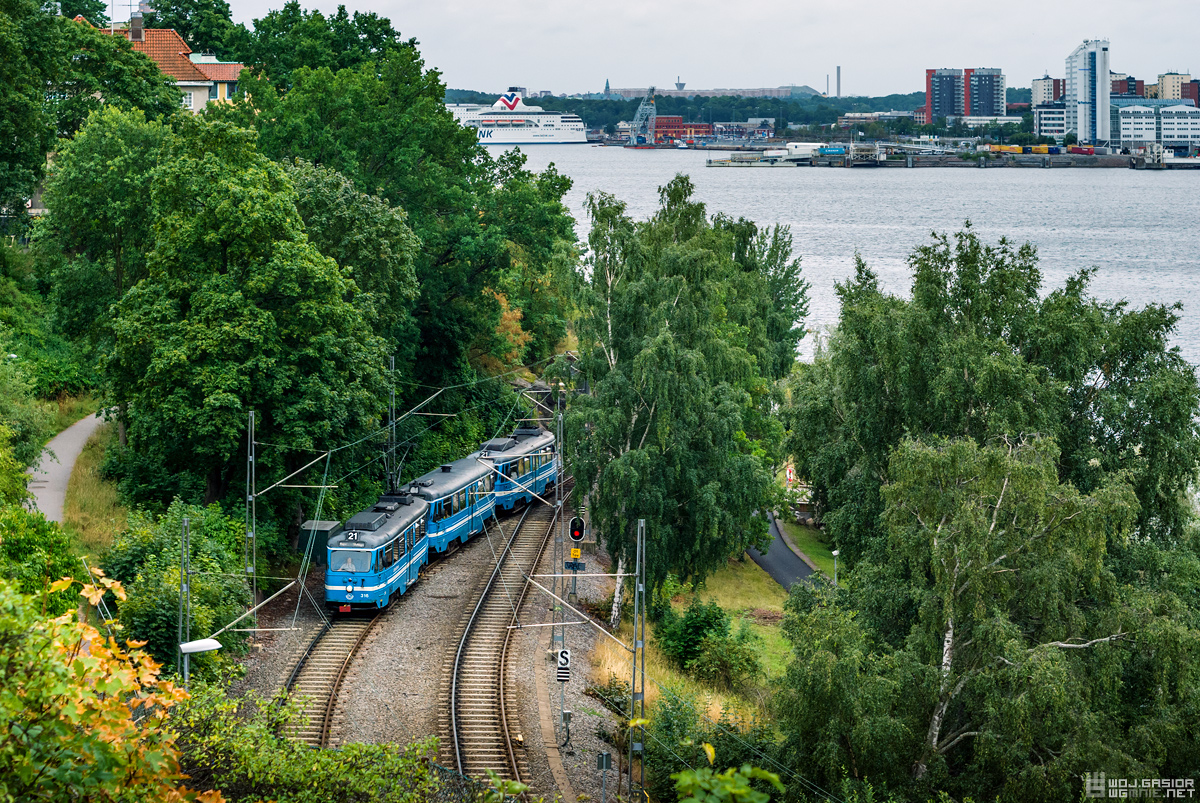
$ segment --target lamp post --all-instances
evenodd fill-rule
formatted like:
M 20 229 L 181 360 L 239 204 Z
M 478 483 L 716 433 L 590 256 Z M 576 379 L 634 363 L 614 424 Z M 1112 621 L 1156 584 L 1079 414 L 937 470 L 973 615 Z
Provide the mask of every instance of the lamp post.
M 837 561 L 840 551 L 836 549 L 831 552 L 834 558 L 834 576 L 833 581 L 836 588 L 837 585 Z
M 189 677 L 189 658 L 191 654 L 218 650 L 223 647 L 216 639 L 210 638 L 182 643 L 178 646 L 183 657 L 183 677 L 185 690 L 187 690 Z

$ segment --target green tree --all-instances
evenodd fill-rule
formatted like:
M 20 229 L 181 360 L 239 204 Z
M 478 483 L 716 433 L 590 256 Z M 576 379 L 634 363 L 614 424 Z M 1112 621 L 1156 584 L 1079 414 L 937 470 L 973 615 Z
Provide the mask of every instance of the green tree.
M 813 483 L 815 499 L 829 535 L 850 562 L 886 544 L 880 528 L 883 503 L 879 488 L 888 481 L 888 455 L 908 433 L 972 437 L 978 442 L 1033 433 L 1052 435 L 1060 445 L 1059 476 L 1087 494 L 1105 484 L 1115 472 L 1126 471 L 1138 497 L 1138 533 L 1165 540 L 1181 536 L 1188 517 L 1187 489 L 1200 456 L 1200 436 L 1195 423 L 1200 393 L 1193 370 L 1167 341 L 1177 322 L 1177 308 L 1155 305 L 1133 311 L 1123 302 L 1101 302 L 1086 294 L 1091 271 L 1084 271 L 1044 297 L 1034 247 L 986 246 L 969 227 L 952 238 L 938 235 L 908 260 L 914 273 L 911 301 L 882 293 L 875 274 L 859 260 L 854 277 L 837 287 L 842 306 L 838 329 L 814 364 L 801 366 L 791 386 L 788 450 L 796 457 L 798 471 Z
M 200 118 L 183 120 L 178 133 L 168 138 L 152 184 L 155 246 L 148 258 L 148 275 L 118 303 L 114 323 L 115 351 L 106 368 L 116 402 L 131 405 L 130 448 L 173 477 L 192 476 L 203 481 L 205 503 L 222 499 L 243 464 L 248 411 L 257 410 L 257 431 L 263 439 L 293 449 L 306 449 L 373 431 L 382 409 L 385 347 L 353 300 L 358 291 L 351 279 L 307 240 L 296 206 L 296 194 L 283 169 L 257 152 L 252 132 Z M 280 459 L 284 467 L 299 469 L 300 452 L 290 450 Z M 160 499 L 181 486 L 155 490 Z
M 61 138 L 71 137 L 84 124 L 90 113 L 105 107 L 143 110 L 150 119 L 166 119 L 180 111 L 180 92 L 172 78 L 163 75 L 149 56 L 133 49 L 126 38 L 108 35 L 87 25 L 60 17 L 57 21 L 62 31 L 61 50 L 57 55 L 53 80 L 45 100 L 56 122 L 57 135 Z
M 296 192 L 296 205 L 309 239 L 323 255 L 330 258 L 353 279 L 361 294 L 357 300 L 368 307 L 377 331 L 387 337 L 393 346 L 401 345 L 411 321 L 411 308 L 419 292 L 413 264 L 421 244 L 407 224 L 407 214 L 401 209 L 392 207 L 385 200 L 358 191 L 350 180 L 333 170 L 302 160 L 283 163 Z
M 15 212 L 24 212 L 23 200 L 31 194 L 44 166 L 45 155 L 54 140 L 54 128 L 45 103 L 45 87 L 52 75 L 56 55 L 60 48 L 61 27 L 51 13 L 34 0 L 7 0 L 0 7 L 0 207 Z
M 144 109 L 150 116 L 165 116 L 178 111 L 179 92 L 147 56 L 133 50 L 128 42 L 56 14 L 50 6 L 42 6 L 32 0 L 6 0 L 0 12 L 0 206 L 23 213 L 23 201 L 30 196 L 43 173 L 46 155 L 57 137 L 70 137 L 91 112 L 103 104 Z
M 1132 487 L 1119 475 L 1088 495 L 1059 480 L 1057 446 L 1045 437 L 980 446 L 971 438 L 904 440 L 893 453 L 884 494 L 887 548 L 855 569 L 848 581 L 851 591 L 796 589 L 788 603 L 784 628 L 795 652 L 777 708 L 789 755 L 797 771 L 830 788 L 847 776 L 927 799 L 942 791 L 957 799 L 1052 800 L 1079 796 L 1079 775 L 1091 771 L 1150 777 L 1169 776 L 1196 759 L 1200 744 L 1184 725 L 1196 707 L 1197 682 L 1192 673 L 1179 671 L 1200 649 L 1197 609 L 1173 589 L 1193 577 L 1198 562 L 1191 545 L 1169 549 L 1177 565 L 1160 584 L 1123 568 L 1129 550 L 1150 546 L 1132 535 L 1137 503 Z M 903 631 L 898 641 L 888 637 L 889 628 Z
M 770 397 L 770 355 L 776 352 L 761 312 L 776 300 L 767 280 L 771 265 L 793 264 L 786 253 L 763 263 L 751 258 L 747 241 L 738 253 L 737 225 L 721 218 L 710 225 L 687 177 L 679 176 L 660 190 L 661 208 L 649 222 L 637 225 L 625 215 L 625 205 L 604 194 L 589 196 L 590 254 L 580 296 L 580 368 L 591 393 L 577 398 L 568 419 L 567 444 L 577 444 L 569 457 L 574 475 L 586 490 L 609 552 L 624 562 L 631 556 L 637 519 L 647 519 L 648 580 L 656 588 L 669 574 L 700 578 L 766 535 L 765 520 L 754 512 L 768 509 L 776 490 L 770 473 L 771 432 L 758 407 Z M 782 336 L 794 344 L 791 326 Z M 798 266 L 791 279 L 799 284 Z
M 379 17 L 373 12 L 354 12 L 352 17 L 341 4 L 333 16 L 327 17 L 318 10 L 304 11 L 297 0 L 287 0 L 282 8 L 269 11 L 264 17 L 254 20 L 252 30 L 239 25 L 231 34 L 226 44 L 233 54 L 283 91 L 293 86 L 292 73 L 299 68 L 339 70 L 364 64 L 393 53 L 416 50 L 416 40 L 403 40 L 387 18 Z
M 161 123 L 147 119 L 144 112 L 108 106 L 93 113 L 77 135 L 60 147 L 47 180 L 44 198 L 49 214 L 39 222 L 39 240 L 66 255 L 51 278 L 59 325 L 69 337 L 109 342 L 112 336 L 109 309 L 146 275 L 146 255 L 153 246 L 152 213 L 149 199 L 152 179 L 167 130 Z
M 109 6 L 102 0 L 65 0 L 59 4 L 61 16 L 72 20 L 77 16 L 82 16 L 91 24 L 102 28 L 110 23 L 107 14 Z
M 229 3 L 224 0 L 156 0 L 153 11 L 147 14 L 144 23 L 146 28 L 170 28 L 176 30 L 194 52 L 227 53 L 226 42 L 234 30 Z
M 458 125 L 442 104 L 445 89 L 436 70 L 426 70 L 415 48 L 406 47 L 384 53 L 374 61 L 338 70 L 298 68 L 291 75 L 291 86 L 281 98 L 269 83 L 252 84 L 243 100 L 220 113 L 259 130 L 262 152 L 276 159 L 301 158 L 331 168 L 351 179 L 360 192 L 376 195 L 404 211 L 422 246 L 415 261 L 420 294 L 412 314 L 419 328 L 415 361 L 420 381 L 431 385 L 458 384 L 466 373 L 492 360 L 506 365 L 523 332 L 532 335 L 518 349 L 520 358 L 548 354 L 565 330 L 566 285 L 573 262 L 574 225 L 561 200 L 571 183 L 552 168 L 535 175 L 523 169 L 524 156 L 513 152 L 493 160 L 481 149 L 473 132 Z M 505 303 L 522 315 L 505 317 Z

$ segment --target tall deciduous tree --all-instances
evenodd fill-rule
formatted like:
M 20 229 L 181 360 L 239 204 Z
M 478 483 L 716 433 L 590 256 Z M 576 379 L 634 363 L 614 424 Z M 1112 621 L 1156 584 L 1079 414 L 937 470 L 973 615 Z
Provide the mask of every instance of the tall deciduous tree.
M 766 432 L 752 429 L 757 404 L 770 394 L 769 366 L 757 359 L 773 352 L 762 313 L 773 301 L 764 264 L 734 258 L 736 238 L 723 221 L 710 225 L 687 177 L 679 176 L 660 190 L 662 206 L 651 222 L 636 224 L 626 216 L 624 205 L 608 195 L 589 196 L 589 252 L 580 300 L 580 366 L 591 393 L 577 398 L 569 416 L 567 442 L 575 476 L 590 496 L 592 511 L 611 553 L 624 560 L 631 557 L 637 518 L 648 520 L 650 584 L 658 585 L 669 572 L 700 578 L 766 535 L 765 519 L 755 512 L 768 510 L 774 494 Z M 797 264 L 784 254 L 795 293 L 804 294 Z
M 811 481 L 828 533 L 851 561 L 885 544 L 879 522 L 884 503 L 879 490 L 888 479 L 888 455 L 906 435 L 966 436 L 982 443 L 995 436 L 1052 435 L 1060 445 L 1059 476 L 1086 493 L 1103 485 L 1116 471 L 1127 471 L 1138 498 L 1138 533 L 1160 539 L 1179 538 L 1188 516 L 1187 489 L 1200 458 L 1200 434 L 1196 425 L 1200 388 L 1192 369 L 1168 342 L 1177 321 L 1177 308 L 1157 304 L 1133 311 L 1123 302 L 1102 302 L 1087 295 L 1088 270 L 1044 297 L 1034 247 L 986 246 L 969 227 L 952 238 L 939 236 L 910 256 L 914 276 L 910 301 L 881 292 L 875 274 L 860 260 L 854 277 L 837 287 L 842 306 L 838 328 L 825 352 L 811 365 L 802 366 L 791 388 L 789 448 L 801 474 Z
M 63 252 L 68 258 L 53 275 L 53 291 L 62 329 L 69 336 L 105 340 L 111 339 L 111 317 L 107 310 L 146 275 L 146 255 L 153 247 L 151 183 L 166 129 L 137 109 L 127 111 L 111 106 L 93 113 L 78 135 L 63 144 L 54 161 L 43 196 L 49 213 L 39 224 L 39 240 Z
M 230 4 L 224 0 L 154 0 L 154 10 L 146 15 L 145 26 L 151 28 L 171 28 L 179 33 L 194 52 L 228 53 L 226 43 L 234 28 L 231 18 Z
M 830 788 L 846 778 L 891 788 L 912 799 L 928 799 L 943 791 L 956 799 L 1053 800 L 1079 796 L 1081 773 L 1101 772 L 1132 777 L 1174 777 L 1196 761 L 1200 744 L 1186 724 L 1196 713 L 1200 684 L 1191 668 L 1200 654 L 1200 612 L 1187 589 L 1200 563 L 1190 543 L 1163 549 L 1133 535 L 1138 504 L 1132 486 L 1119 474 L 1088 495 L 1057 479 L 1058 450 L 1051 439 L 1038 437 L 979 446 L 971 438 L 905 440 L 894 450 L 884 491 L 887 547 L 853 571 L 850 591 L 796 589 L 789 603 L 784 629 L 796 652 L 777 706 L 790 760 L 799 772 Z M 1159 568 L 1154 580 L 1122 568 L 1131 551 L 1154 553 Z
M 384 344 L 353 299 L 357 291 L 351 279 L 305 238 L 292 187 L 283 169 L 257 152 L 252 133 L 226 123 L 190 118 L 168 139 L 153 184 L 155 247 L 149 258 L 149 274 L 116 305 L 116 349 L 107 367 L 118 401 L 131 403 L 131 447 L 171 473 L 204 477 L 205 502 L 222 498 L 242 464 L 248 410 L 256 410 L 262 439 L 295 448 L 308 448 L 365 431 L 377 424 L 383 397 Z
M 444 87 L 437 72 L 426 69 L 414 47 L 385 52 L 375 60 L 341 70 L 298 68 L 292 74 L 292 85 L 282 97 L 266 81 L 250 87 L 242 101 L 220 111 L 221 115 L 259 129 L 262 150 L 273 158 L 304 158 L 349 176 L 359 190 L 377 196 L 404 210 L 422 245 L 415 264 L 421 291 L 413 315 L 420 329 L 415 367 L 426 384 L 455 384 L 487 354 L 505 362 L 514 340 L 499 333 L 506 325 L 501 297 L 522 313 L 521 326 L 532 327 L 524 358 L 547 355 L 565 331 L 564 271 L 573 265 L 574 226 L 562 200 L 570 181 L 551 168 L 536 175 L 524 169 L 524 156 L 511 153 L 492 160 L 478 144 L 474 131 L 459 126 L 443 105 Z
M 289 0 L 280 8 L 269 11 L 264 17 L 254 20 L 252 30 L 238 25 L 225 42 L 231 54 L 271 80 L 276 87 L 284 91 L 293 85 L 292 72 L 302 67 L 313 69 L 326 68 L 335 71 L 369 62 L 393 52 L 417 49 L 415 40 L 403 40 L 387 18 L 379 17 L 373 12 L 356 11 L 351 16 L 344 5 L 339 5 L 334 15 L 326 16 L 316 9 L 305 11 L 297 0 Z
M 349 179 L 333 170 L 302 160 L 284 162 L 284 167 L 296 191 L 296 204 L 309 238 L 322 254 L 334 260 L 354 281 L 361 294 L 358 299 L 367 306 L 377 332 L 386 337 L 394 348 L 401 345 L 409 352 L 416 346 L 411 341 L 411 309 L 419 290 L 413 265 L 421 244 L 407 224 L 407 214 L 378 197 L 359 192 Z
M 125 108 L 142 108 L 152 116 L 165 116 L 178 110 L 179 92 L 146 55 L 134 51 L 126 40 L 102 34 L 89 26 L 57 15 L 52 7 L 29 0 L 7 0 L 0 8 L 0 205 L 19 212 L 43 174 L 47 152 L 53 147 L 55 137 L 71 137 L 91 111 L 105 104 Z

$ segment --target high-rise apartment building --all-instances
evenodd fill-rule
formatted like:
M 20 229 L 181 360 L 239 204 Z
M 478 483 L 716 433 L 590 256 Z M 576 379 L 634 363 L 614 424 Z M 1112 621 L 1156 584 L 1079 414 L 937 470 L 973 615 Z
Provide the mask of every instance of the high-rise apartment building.
M 1031 105 L 1035 107 L 1052 103 L 1061 100 L 1065 87 L 1065 79 L 1051 78 L 1048 74 L 1041 78 L 1032 80 L 1032 90 Z
M 932 124 L 937 118 L 964 115 L 964 100 L 963 71 L 959 69 L 943 69 L 926 69 L 926 119 Z
M 1080 142 L 1094 143 L 1107 141 L 1111 138 L 1110 127 L 1109 101 L 1111 90 L 1109 63 L 1109 40 L 1086 40 L 1066 58 L 1066 90 L 1064 95 L 1067 133 L 1074 133 Z
M 926 119 L 931 122 L 938 118 L 970 116 L 1002 116 L 1006 114 L 1006 80 L 1001 70 L 994 68 L 980 68 L 954 69 L 926 69 L 926 98 L 925 111 Z
M 1181 91 L 1182 85 L 1191 82 L 1191 76 L 1187 74 L 1173 73 L 1161 74 L 1158 77 L 1158 92 L 1157 97 L 1161 99 L 1182 99 Z
M 971 68 L 964 70 L 964 116 L 1006 116 L 1006 88 L 1005 77 L 999 68 Z

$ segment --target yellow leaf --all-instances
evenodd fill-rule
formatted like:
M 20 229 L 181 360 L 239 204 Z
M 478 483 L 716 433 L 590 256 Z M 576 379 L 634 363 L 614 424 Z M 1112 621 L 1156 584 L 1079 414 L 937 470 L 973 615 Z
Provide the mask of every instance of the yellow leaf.
M 49 585 L 49 593 L 55 593 L 70 587 L 74 581 L 72 577 L 64 577 L 54 582 Z
M 715 758 L 715 750 L 711 744 L 705 742 L 702 746 L 710 765 L 713 765 Z

